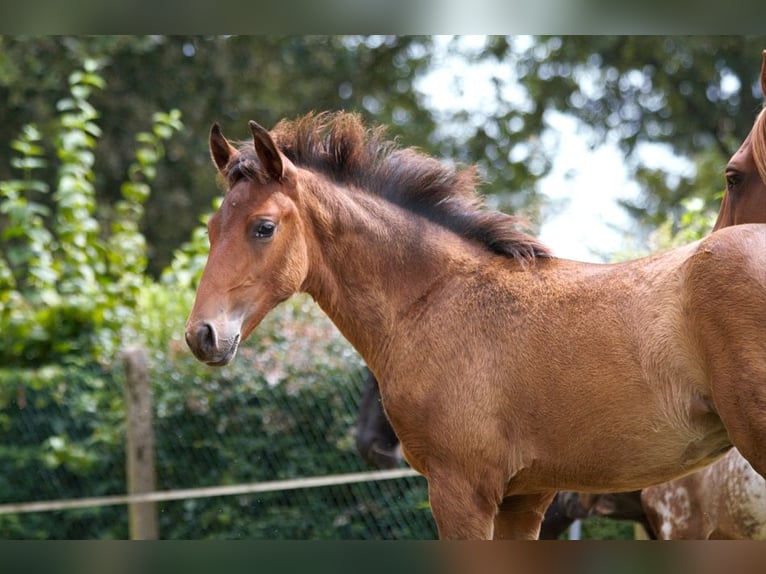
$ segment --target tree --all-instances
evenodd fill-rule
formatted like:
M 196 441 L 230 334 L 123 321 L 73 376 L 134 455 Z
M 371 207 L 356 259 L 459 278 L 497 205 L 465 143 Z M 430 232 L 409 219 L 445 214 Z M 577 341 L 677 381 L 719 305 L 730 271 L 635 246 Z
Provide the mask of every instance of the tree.
M 491 38 L 485 51 L 486 55 L 513 61 L 532 101 L 537 103 L 537 118 L 542 121 L 545 110 L 552 109 L 572 114 L 583 122 L 594 146 L 613 138 L 622 148 L 644 193 L 639 203 L 624 203 L 632 215 L 651 229 L 669 218 L 677 229 L 683 209 L 681 202 L 691 195 L 702 198 L 708 208 L 716 210 L 723 190 L 723 167 L 749 131 L 762 100 L 758 81 L 763 44 L 761 37 L 554 36 L 537 38 L 523 45 L 519 40 L 502 37 Z M 670 181 L 665 173 L 643 165 L 637 150 L 645 143 L 665 144 L 675 153 L 691 160 L 698 168 L 693 176 Z

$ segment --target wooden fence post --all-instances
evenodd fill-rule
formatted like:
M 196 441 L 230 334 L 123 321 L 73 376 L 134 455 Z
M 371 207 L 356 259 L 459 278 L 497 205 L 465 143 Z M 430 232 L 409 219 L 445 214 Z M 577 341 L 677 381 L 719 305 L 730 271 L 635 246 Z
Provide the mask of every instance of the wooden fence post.
M 125 395 L 126 425 L 126 466 L 128 494 L 151 492 L 156 488 L 155 478 L 151 388 L 148 373 L 148 360 L 145 350 L 139 346 L 133 346 L 123 350 L 123 360 L 126 377 Z M 153 540 L 158 538 L 158 521 L 157 506 L 155 502 L 129 503 L 129 520 L 130 538 L 134 540 Z

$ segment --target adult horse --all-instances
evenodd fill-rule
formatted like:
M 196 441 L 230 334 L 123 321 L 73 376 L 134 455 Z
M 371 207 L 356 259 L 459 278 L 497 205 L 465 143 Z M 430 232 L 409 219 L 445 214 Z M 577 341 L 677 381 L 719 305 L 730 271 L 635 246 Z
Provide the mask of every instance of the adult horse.
M 385 139 L 382 128 L 367 129 L 356 114 L 318 114 L 280 123 L 270 132 L 251 121 L 252 142 L 235 149 L 214 124 L 210 137 L 211 155 L 228 188 L 221 207 L 209 220 L 210 253 L 186 328 L 186 339 L 196 358 L 214 367 L 231 362 L 239 346 L 272 308 L 298 291 L 308 292 L 358 351 L 379 381 L 384 405 L 410 465 L 428 479 L 430 506 L 442 538 L 536 538 L 544 511 L 558 490 L 597 491 L 633 490 L 680 476 L 713 462 L 734 444 L 761 474 L 766 473 L 766 359 L 766 270 L 765 226 L 745 225 L 724 229 L 700 242 L 636 261 L 609 266 L 555 259 L 539 241 L 517 230 L 514 217 L 484 209 L 478 202 L 475 169 L 456 169 Z
M 642 504 L 648 520 L 658 537 L 665 539 L 766 539 L 766 480 L 755 471 L 736 449 L 732 449 L 725 457 L 698 472 L 674 481 L 646 488 L 641 492 Z M 758 115 L 750 132 L 740 147 L 730 159 L 725 170 L 726 188 L 714 230 L 742 223 L 766 223 L 766 105 Z M 762 92 L 766 99 L 766 50 L 763 51 L 760 81 Z

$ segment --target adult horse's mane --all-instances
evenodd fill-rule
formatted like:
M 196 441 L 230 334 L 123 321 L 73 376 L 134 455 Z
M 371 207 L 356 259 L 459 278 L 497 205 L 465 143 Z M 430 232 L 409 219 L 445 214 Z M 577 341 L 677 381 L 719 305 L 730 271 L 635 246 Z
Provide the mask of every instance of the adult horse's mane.
M 753 156 L 757 169 L 762 181 L 766 182 L 766 103 L 757 118 L 752 129 L 752 140 Z
M 526 260 L 551 256 L 550 250 L 537 240 L 519 230 L 520 218 L 499 212 L 487 210 L 477 192 L 478 177 L 475 167 L 456 169 L 412 148 L 400 148 L 395 140 L 385 138 L 385 127 L 366 127 L 358 114 L 341 112 L 309 114 L 292 121 L 282 120 L 270 132 L 278 147 L 295 165 L 318 171 L 337 182 L 349 185 L 354 188 L 368 190 L 384 199 L 468 238 L 479 241 L 492 251 L 515 259 Z M 224 174 L 230 185 L 242 177 L 264 181 L 265 175 L 261 169 L 251 141 L 241 145 L 237 156 Z

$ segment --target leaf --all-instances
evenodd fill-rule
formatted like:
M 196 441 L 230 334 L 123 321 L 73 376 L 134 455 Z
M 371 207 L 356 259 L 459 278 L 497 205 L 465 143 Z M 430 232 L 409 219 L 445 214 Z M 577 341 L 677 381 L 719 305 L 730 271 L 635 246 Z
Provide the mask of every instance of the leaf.
M 17 169 L 24 170 L 28 170 L 44 168 L 46 165 L 46 161 L 43 159 L 35 157 L 24 157 L 20 158 L 13 158 L 10 160 L 11 166 Z
M 90 87 L 83 85 L 79 84 L 71 86 L 71 92 L 73 96 L 74 96 L 76 100 L 83 100 L 87 99 L 90 95 L 92 91 Z
M 168 139 L 173 135 L 173 130 L 170 126 L 162 124 L 155 124 L 153 128 L 154 133 L 159 137 L 163 139 Z
M 150 190 L 149 186 L 143 183 L 124 182 L 122 186 L 121 190 L 124 197 L 129 201 L 140 203 L 142 203 L 150 196 Z
M 96 138 L 101 137 L 102 133 L 101 129 L 98 125 L 93 122 L 89 121 L 84 124 L 83 129 L 90 134 Z
M 155 138 L 152 134 L 145 132 L 139 132 L 136 136 L 136 141 L 140 143 L 151 145 L 153 146 L 155 143 Z
M 36 156 L 40 156 L 44 153 L 44 149 L 39 145 L 32 143 L 28 141 L 19 139 L 20 140 L 14 140 L 11 144 L 11 148 L 16 151 L 23 155 L 28 156 L 32 155 Z
M 80 76 L 79 83 L 87 84 L 94 87 L 101 89 L 105 88 L 106 82 L 102 77 L 97 74 L 93 73 L 85 73 Z
M 63 98 L 57 102 L 56 107 L 57 111 L 66 111 L 73 110 L 77 108 L 77 104 L 74 99 L 70 98 Z
M 139 162 L 144 166 L 156 163 L 158 161 L 159 157 L 156 151 L 150 148 L 146 147 L 142 147 L 137 150 L 136 155 Z

